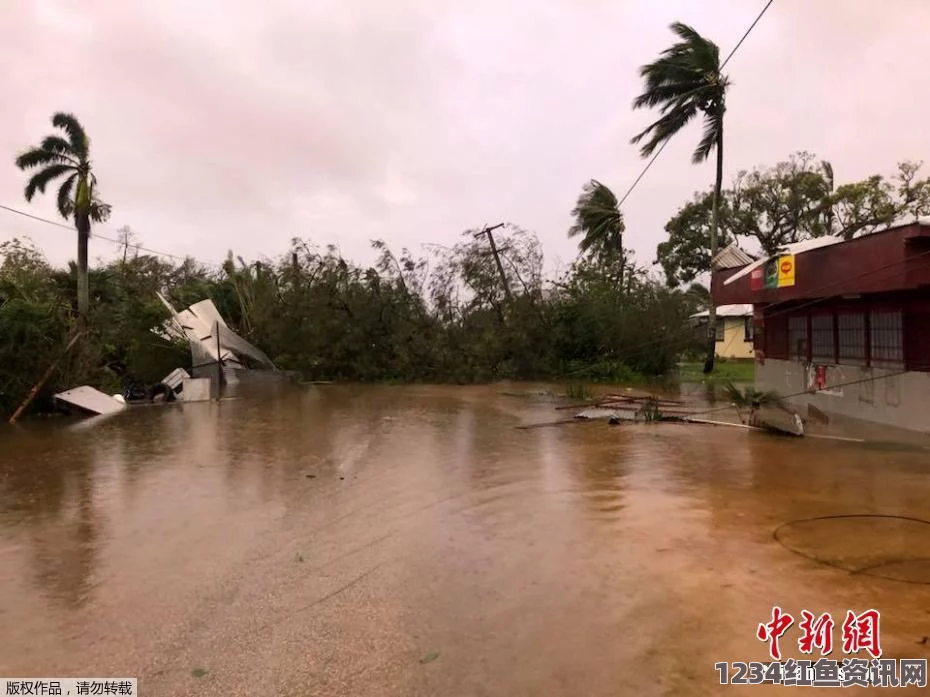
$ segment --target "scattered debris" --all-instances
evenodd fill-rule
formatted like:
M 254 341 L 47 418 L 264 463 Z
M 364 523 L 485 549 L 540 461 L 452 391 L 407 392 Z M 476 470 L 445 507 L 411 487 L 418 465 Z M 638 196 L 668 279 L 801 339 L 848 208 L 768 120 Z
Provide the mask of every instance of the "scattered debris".
M 266 354 L 231 330 L 211 300 L 207 299 L 194 304 L 179 313 L 165 297 L 158 293 L 158 297 L 172 315 L 162 326 L 151 330 L 164 338 L 189 342 L 192 354 L 194 377 L 215 377 L 220 373 L 227 382 L 236 382 L 240 374 L 249 368 L 250 364 L 277 372 L 277 368 Z
M 55 399 L 65 403 L 81 412 L 95 415 L 108 414 L 126 409 L 126 404 L 90 386 L 85 385 L 70 389 L 55 395 Z
M 161 383 L 167 386 L 177 394 L 182 390 L 182 384 L 184 380 L 192 378 L 191 376 L 187 371 L 182 368 L 177 368 L 162 380 Z
M 587 417 L 583 417 L 580 419 L 577 418 L 565 419 L 554 421 L 520 425 L 516 427 L 519 430 L 529 430 L 539 428 L 584 422 Z
M 781 405 L 775 406 L 762 406 L 755 408 L 750 414 L 749 425 L 764 429 L 776 431 L 796 436 L 805 436 L 805 430 L 803 420 L 799 414 Z
M 211 396 L 211 380 L 208 378 L 187 378 L 182 381 L 182 386 L 181 395 L 184 402 L 188 402 L 209 401 Z

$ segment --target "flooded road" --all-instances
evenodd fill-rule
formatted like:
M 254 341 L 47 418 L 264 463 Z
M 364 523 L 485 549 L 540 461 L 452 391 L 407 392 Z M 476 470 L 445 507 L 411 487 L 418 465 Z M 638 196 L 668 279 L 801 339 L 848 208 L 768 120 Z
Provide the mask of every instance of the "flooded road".
M 685 695 L 763 693 L 783 687 L 719 685 L 715 662 L 771 660 L 755 632 L 777 604 L 800 620 L 801 609 L 832 612 L 837 624 L 833 658 L 843 659 L 841 625 L 847 609 L 881 611 L 881 642 L 886 658 L 927 658 L 930 648 L 930 525 L 900 520 L 859 519 L 796 524 L 783 529 L 784 543 L 835 564 L 877 569 L 906 583 L 820 564 L 793 553 L 773 539 L 773 530 L 792 520 L 842 514 L 889 514 L 930 519 L 930 452 L 923 450 L 779 437 L 723 427 L 667 424 L 609 426 L 601 422 L 519 431 L 515 426 L 558 418 L 551 401 L 501 394 L 501 387 L 326 387 L 284 388 L 275 394 L 213 403 L 136 408 L 96 423 L 53 420 L 0 431 L 0 676 L 137 676 L 142 695 Z M 799 657 L 797 623 L 782 639 L 783 655 Z

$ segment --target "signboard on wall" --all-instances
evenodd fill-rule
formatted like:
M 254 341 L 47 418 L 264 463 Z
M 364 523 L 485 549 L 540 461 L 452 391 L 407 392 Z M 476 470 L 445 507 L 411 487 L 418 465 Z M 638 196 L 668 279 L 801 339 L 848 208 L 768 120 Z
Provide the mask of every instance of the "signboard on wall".
M 750 277 L 750 286 L 753 291 L 795 286 L 795 255 L 785 255 L 770 260 L 762 266 L 752 270 Z
M 795 282 L 795 262 L 794 255 L 781 256 L 778 260 L 778 287 L 786 287 L 793 286 Z

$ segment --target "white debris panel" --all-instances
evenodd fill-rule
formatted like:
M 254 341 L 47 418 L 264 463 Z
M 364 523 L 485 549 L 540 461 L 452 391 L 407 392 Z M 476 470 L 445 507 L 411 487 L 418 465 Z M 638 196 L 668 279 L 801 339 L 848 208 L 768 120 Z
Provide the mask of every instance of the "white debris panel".
M 158 293 L 159 298 L 171 314 L 171 318 L 160 328 L 153 330 L 160 335 L 188 341 L 192 350 L 193 366 L 197 367 L 213 364 L 220 360 L 224 367 L 235 369 L 246 369 L 243 358 L 248 358 L 266 368 L 276 370 L 276 367 L 267 355 L 231 330 L 223 319 L 212 301 L 207 299 L 191 305 L 188 309 L 178 312 L 165 297 Z
M 92 387 L 86 385 L 77 387 L 55 394 L 55 398 L 81 410 L 95 414 L 107 414 L 121 411 L 127 407 L 124 403 Z

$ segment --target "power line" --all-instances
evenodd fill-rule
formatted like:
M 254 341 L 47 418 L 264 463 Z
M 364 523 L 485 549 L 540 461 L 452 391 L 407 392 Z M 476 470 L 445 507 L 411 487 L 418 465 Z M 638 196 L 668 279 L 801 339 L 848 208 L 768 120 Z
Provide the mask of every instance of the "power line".
M 762 17 L 772 4 L 774 0 L 769 0 L 759 14 L 724 61 L 721 65 L 720 69 L 722 70 L 740 47 Z
M 0 204 L 0 208 L 13 213 L 58 227 L 70 230 L 74 229 L 71 226 L 65 225 L 49 219 L 44 218 L 16 209 Z
M 626 200 L 658 158 L 670 140 L 667 138 L 646 165 L 619 201 L 618 206 L 622 206 Z M 726 65 L 737 51 L 775 0 L 769 0 L 720 66 L 721 72 Z
M 128 241 L 121 240 L 98 233 L 92 233 L 91 237 L 100 239 L 123 246 L 130 246 L 135 249 L 159 256 L 169 257 L 170 258 L 184 260 L 190 257 L 173 254 L 152 249 L 134 244 L 129 245 Z M 1 204 L 0 209 L 32 219 L 41 222 L 72 231 L 75 229 L 71 226 L 67 225 Z
M 808 389 L 785 395 L 780 397 L 781 401 L 804 395 L 817 393 L 823 391 L 886 379 L 900 376 L 911 371 L 905 370 L 901 370 L 889 374 L 877 376 L 871 376 L 850 381 L 839 383 L 832 385 L 826 385 L 822 388 Z M 699 416 L 731 409 L 735 406 L 731 403 L 726 404 L 728 405 L 708 409 L 687 414 L 686 419 L 690 417 Z

